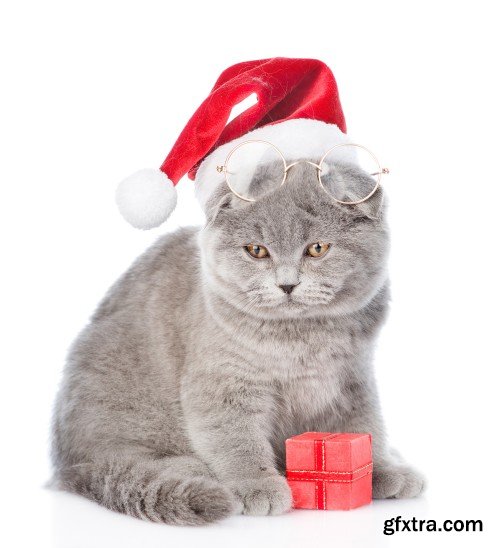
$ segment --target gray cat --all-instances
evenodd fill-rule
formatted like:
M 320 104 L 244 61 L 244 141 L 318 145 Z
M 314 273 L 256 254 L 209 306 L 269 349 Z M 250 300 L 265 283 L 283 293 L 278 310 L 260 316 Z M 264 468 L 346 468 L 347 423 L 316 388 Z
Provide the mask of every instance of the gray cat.
M 205 524 L 235 513 L 266 515 L 286 512 L 293 502 L 283 474 L 285 438 L 308 431 L 372 432 L 374 461 L 373 489 L 375 498 L 412 497 L 423 491 L 422 476 L 391 455 L 387 447 L 372 367 L 372 356 L 375 339 L 386 315 L 389 295 L 387 272 L 388 235 L 381 190 L 365 202 L 356 206 L 338 204 L 319 186 L 313 166 L 299 163 L 289 171 L 286 184 L 254 203 L 242 202 L 222 184 L 206 206 L 207 223 L 202 229 L 185 228 L 159 239 L 110 290 L 71 350 L 56 405 L 53 430 L 54 486 L 82 495 L 116 511 L 157 522 L 180 524 Z M 364 177 L 351 166 L 346 172 L 349 177 Z

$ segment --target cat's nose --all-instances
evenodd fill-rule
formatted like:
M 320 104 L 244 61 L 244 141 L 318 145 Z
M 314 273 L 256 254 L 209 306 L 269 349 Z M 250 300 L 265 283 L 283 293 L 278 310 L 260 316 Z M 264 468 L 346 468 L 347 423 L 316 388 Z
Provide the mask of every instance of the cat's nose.
M 298 284 L 287 284 L 285 285 L 279 285 L 283 292 L 287 294 L 291 294 L 293 290 Z

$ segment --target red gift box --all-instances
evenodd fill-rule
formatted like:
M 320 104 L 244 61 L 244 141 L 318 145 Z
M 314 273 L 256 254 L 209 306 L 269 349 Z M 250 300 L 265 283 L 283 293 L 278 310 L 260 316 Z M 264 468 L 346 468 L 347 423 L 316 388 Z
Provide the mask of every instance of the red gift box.
M 292 492 L 294 507 L 312 509 L 352 509 L 370 503 L 372 499 L 372 470 L 371 435 L 363 433 L 339 433 L 307 432 L 286 440 L 286 477 Z

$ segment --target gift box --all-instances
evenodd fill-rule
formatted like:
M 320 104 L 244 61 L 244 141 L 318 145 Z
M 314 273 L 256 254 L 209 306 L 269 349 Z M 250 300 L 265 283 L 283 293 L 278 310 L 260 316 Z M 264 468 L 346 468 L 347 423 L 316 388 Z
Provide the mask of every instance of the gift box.
M 337 509 L 346 510 L 356 508 L 372 502 L 372 468 L 371 435 L 363 433 L 339 433 L 307 432 L 286 440 L 286 477 L 292 492 L 294 508 L 333 510 Z

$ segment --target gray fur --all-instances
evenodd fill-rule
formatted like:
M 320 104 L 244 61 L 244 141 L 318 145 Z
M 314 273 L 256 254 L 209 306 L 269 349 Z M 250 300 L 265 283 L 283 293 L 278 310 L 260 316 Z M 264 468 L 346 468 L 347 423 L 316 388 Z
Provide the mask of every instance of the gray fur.
M 286 184 L 253 204 L 236 199 L 222 184 L 207 206 L 207 223 L 203 229 L 185 228 L 159 239 L 111 289 L 71 349 L 56 405 L 53 430 L 54 485 L 83 495 L 113 510 L 150 520 L 178 524 L 204 524 L 238 512 L 256 515 L 279 514 L 291 507 L 290 492 L 284 477 L 284 439 L 308 430 L 372 432 L 374 456 L 374 496 L 379 498 L 416 496 L 423 489 L 423 480 L 415 471 L 390 456 L 386 443 L 372 367 L 373 344 L 385 317 L 389 295 L 387 275 L 388 232 L 384 217 L 381 191 L 359 206 L 336 205 L 317 183 L 314 168 L 304 163 L 291 168 Z M 317 240 L 333 244 L 324 258 L 316 259 L 304 256 L 305 247 Z M 248 242 L 267 246 L 272 258 L 254 260 L 243 248 Z M 291 295 L 286 295 L 277 285 L 299 283 Z

